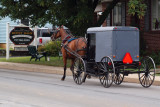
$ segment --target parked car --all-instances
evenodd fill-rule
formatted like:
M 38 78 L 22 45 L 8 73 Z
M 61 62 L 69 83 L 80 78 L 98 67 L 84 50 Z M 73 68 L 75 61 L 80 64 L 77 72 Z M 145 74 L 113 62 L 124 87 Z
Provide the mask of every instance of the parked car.
M 53 34 L 54 30 L 53 29 L 45 28 L 38 28 L 37 33 L 37 44 L 38 46 L 43 45 L 50 41 L 51 39 L 51 35 Z
M 37 46 L 43 45 L 50 41 L 51 41 L 51 37 L 52 35 L 56 30 L 51 29 L 47 28 L 38 28 L 37 33 Z M 64 29 L 65 29 L 68 34 L 72 34 L 71 33 L 69 29 L 65 27 Z

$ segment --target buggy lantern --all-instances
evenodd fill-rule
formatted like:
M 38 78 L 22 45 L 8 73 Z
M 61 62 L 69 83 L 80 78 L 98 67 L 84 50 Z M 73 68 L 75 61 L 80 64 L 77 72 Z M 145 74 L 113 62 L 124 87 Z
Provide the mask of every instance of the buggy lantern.
M 123 59 L 123 63 L 126 64 L 132 64 L 133 61 L 131 56 L 129 52 L 127 52 L 124 57 Z

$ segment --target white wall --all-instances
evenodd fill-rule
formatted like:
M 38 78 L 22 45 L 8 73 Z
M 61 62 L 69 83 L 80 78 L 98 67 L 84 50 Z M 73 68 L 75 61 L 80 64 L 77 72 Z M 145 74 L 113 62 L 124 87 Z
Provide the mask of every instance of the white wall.
M 12 25 L 17 25 L 17 22 L 11 21 L 12 20 L 8 17 L 1 19 L 0 22 L 0 43 L 6 43 L 6 23 L 9 22 L 11 26 Z

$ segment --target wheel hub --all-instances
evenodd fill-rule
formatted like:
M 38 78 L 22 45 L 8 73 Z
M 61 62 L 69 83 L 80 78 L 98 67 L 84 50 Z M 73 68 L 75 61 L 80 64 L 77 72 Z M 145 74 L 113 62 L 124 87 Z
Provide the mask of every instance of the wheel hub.
M 147 72 L 149 71 L 145 72 L 145 76 L 148 77 L 149 72 Z

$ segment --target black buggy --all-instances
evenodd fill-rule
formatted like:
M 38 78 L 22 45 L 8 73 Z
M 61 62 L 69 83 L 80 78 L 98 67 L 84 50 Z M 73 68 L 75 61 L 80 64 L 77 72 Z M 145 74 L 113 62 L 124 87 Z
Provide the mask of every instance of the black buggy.
M 137 73 L 139 77 L 139 80 L 142 86 L 147 88 L 151 86 L 154 81 L 155 77 L 155 69 L 156 71 L 154 60 L 150 57 L 140 58 L 139 55 L 139 29 L 135 27 L 96 27 L 92 28 L 88 28 L 87 33 L 87 53 L 85 58 L 79 57 L 75 60 L 74 64 L 74 68 L 72 72 L 74 81 L 78 84 L 83 84 L 81 83 L 85 82 L 87 76 L 92 76 L 99 77 L 100 83 L 105 87 L 109 87 L 111 86 L 113 82 L 118 85 L 122 83 L 124 78 L 124 76 L 129 76 L 127 75 Z

